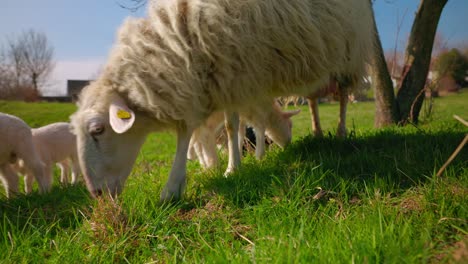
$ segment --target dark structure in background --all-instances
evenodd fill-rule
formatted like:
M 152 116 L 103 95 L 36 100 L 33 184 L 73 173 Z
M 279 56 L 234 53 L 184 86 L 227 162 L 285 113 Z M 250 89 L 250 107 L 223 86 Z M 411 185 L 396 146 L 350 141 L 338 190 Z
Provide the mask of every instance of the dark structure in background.
M 78 98 L 78 96 L 82 89 L 86 86 L 92 81 L 90 80 L 68 80 L 67 83 L 67 94 L 71 99 L 72 102 L 76 102 Z
M 39 98 L 43 101 L 54 102 L 75 102 L 78 100 L 78 96 L 82 89 L 86 86 L 92 81 L 90 80 L 67 80 L 67 95 L 63 96 L 43 96 Z

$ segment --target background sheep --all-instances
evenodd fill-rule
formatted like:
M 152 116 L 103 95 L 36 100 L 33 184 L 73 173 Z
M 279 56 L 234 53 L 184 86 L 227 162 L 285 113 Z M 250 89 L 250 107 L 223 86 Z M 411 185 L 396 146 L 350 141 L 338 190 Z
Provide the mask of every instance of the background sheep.
M 203 123 L 215 111 L 225 111 L 226 125 L 229 141 L 229 158 L 228 171 L 241 164 L 237 143 L 238 117 L 234 112 L 247 106 L 269 101 L 278 96 L 295 94 L 308 95 L 324 86 L 331 76 L 351 76 L 350 80 L 357 83 L 365 74 L 365 64 L 373 47 L 372 11 L 369 1 L 358 0 L 342 1 L 316 0 L 265 1 L 223 0 L 190 1 L 186 0 L 162 0 L 149 3 L 149 18 L 127 19 L 120 29 L 117 42 L 112 51 L 106 67 L 97 80 L 82 91 L 78 110 L 72 117 L 72 123 L 76 134 L 80 163 L 89 190 L 96 195 L 107 189 L 114 195 L 120 192 L 147 134 L 153 131 L 171 129 L 177 132 L 177 151 L 168 181 L 161 194 L 161 200 L 168 200 L 180 197 L 185 187 L 187 152 L 192 131 Z
M 323 136 L 323 132 L 320 123 L 318 105 L 318 98 L 323 97 L 331 93 L 335 93 L 338 95 L 340 107 L 338 125 L 337 132 L 337 136 L 342 138 L 346 137 L 346 116 L 348 99 L 348 95 L 351 89 L 356 89 L 359 87 L 353 87 L 349 85 L 353 82 L 349 82 L 344 76 L 338 80 L 334 78 L 330 78 L 330 80 L 328 84 L 320 90 L 314 93 L 307 96 L 307 99 L 311 117 L 312 131 L 314 135 L 319 137 Z
M 35 176 L 39 184 L 39 189 L 41 193 L 49 190 L 51 186 L 51 182 L 43 176 L 43 165 L 40 161 L 38 154 L 34 146 L 30 127 L 22 120 L 14 116 L 2 113 L 0 113 L 0 137 L 2 141 L 0 149 L 0 178 L 4 185 L 7 198 L 18 192 L 18 177 L 11 165 L 17 161 L 17 159 L 23 159 L 25 167 L 28 172 Z
M 71 133 L 69 123 L 63 122 L 58 122 L 34 129 L 32 131 L 33 142 L 41 160 L 44 165 L 44 176 L 48 182 L 53 182 L 53 167 L 55 163 L 61 168 L 61 175 L 60 179 L 62 183 L 67 183 L 71 169 L 71 183 L 75 184 L 80 173 L 76 147 L 76 139 L 75 135 Z M 32 188 L 33 177 L 25 171 L 23 165 L 24 163 L 20 162 L 17 169 L 25 175 L 25 187 L 26 193 L 30 192 Z
M 282 148 L 289 144 L 292 138 L 292 122 L 290 118 L 300 112 L 299 110 L 283 112 L 280 107 L 276 102 L 267 106 L 252 106 L 239 112 L 240 116 L 240 126 L 238 135 L 239 143 L 239 150 L 242 150 L 246 129 L 245 124 L 249 124 L 253 126 L 255 132 L 256 142 L 255 154 L 257 159 L 261 159 L 265 152 L 265 134 L 269 137 Z M 217 135 L 224 123 L 224 116 L 222 112 L 216 112 L 209 117 L 204 125 L 200 126 L 193 132 L 188 153 L 188 158 L 192 159 L 197 156 L 202 166 L 206 168 L 211 168 L 218 165 L 218 158 L 216 150 L 216 144 L 215 139 Z

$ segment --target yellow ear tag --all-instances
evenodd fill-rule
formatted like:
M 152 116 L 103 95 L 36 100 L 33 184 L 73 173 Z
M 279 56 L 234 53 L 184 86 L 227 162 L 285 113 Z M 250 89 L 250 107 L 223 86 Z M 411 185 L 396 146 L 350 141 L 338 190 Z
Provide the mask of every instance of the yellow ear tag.
M 130 119 L 131 117 L 131 113 L 128 112 L 124 110 L 120 109 L 117 112 L 117 117 L 121 119 Z

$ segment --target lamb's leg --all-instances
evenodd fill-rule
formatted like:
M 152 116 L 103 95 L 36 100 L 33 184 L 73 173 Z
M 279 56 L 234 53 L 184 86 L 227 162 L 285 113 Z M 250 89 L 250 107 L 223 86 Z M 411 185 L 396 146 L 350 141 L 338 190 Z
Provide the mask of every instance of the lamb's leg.
M 240 159 L 240 152 L 238 144 L 239 115 L 235 112 L 225 112 L 225 124 L 228 137 L 228 147 L 229 155 L 228 166 L 224 175 L 227 176 L 233 172 L 239 167 L 241 162 Z
M 44 164 L 43 167 L 43 177 L 39 180 L 36 176 L 36 179 L 38 182 L 40 186 L 40 193 L 47 192 L 51 190 L 53 179 L 53 172 L 52 168 L 53 164 Z M 40 182 L 41 180 L 44 187 L 42 187 Z
M 177 146 L 175 158 L 166 184 L 160 195 L 160 201 L 165 202 L 180 198 L 182 194 L 185 187 L 186 181 L 186 173 L 187 153 L 190 140 L 192 132 L 192 130 L 189 131 L 185 129 L 179 129 L 177 132 Z
M 207 163 L 205 159 L 206 158 L 204 154 L 204 148 L 203 143 L 197 141 L 197 142 L 194 143 L 193 147 L 195 151 L 196 155 L 198 158 L 199 162 L 203 168 L 207 168 Z
M 314 134 L 314 136 L 318 137 L 322 137 L 323 136 L 323 132 L 321 128 L 319 117 L 318 102 L 318 98 L 312 97 L 307 97 L 308 104 L 311 116 L 312 130 Z
M 206 168 L 213 168 L 217 166 L 218 166 L 219 162 L 218 157 L 216 145 L 216 140 L 215 136 L 212 132 L 206 131 L 209 132 L 205 134 L 204 140 L 204 144 L 202 144 L 201 148 L 202 154 L 204 157 Z
M 24 176 L 25 193 L 29 194 L 30 193 L 32 192 L 32 188 L 34 180 L 34 175 L 30 172 L 26 172 Z
M 207 132 L 204 125 L 203 125 L 194 130 L 192 134 L 190 141 L 189 146 L 187 157 L 189 159 L 193 159 L 198 158 L 198 160 L 200 164 L 203 168 L 207 168 L 207 163 L 206 158 L 204 152 L 204 145 L 207 143 L 203 141 L 208 137 L 205 135 Z
M 258 160 L 262 159 L 265 153 L 265 128 L 263 127 L 256 127 L 254 128 L 256 141 L 255 153 L 257 160 Z
M 44 165 L 40 159 L 33 144 L 32 139 L 25 139 L 24 143 L 19 150 L 18 156 L 21 157 L 24 162 L 24 164 L 28 171 L 33 174 L 39 186 L 39 192 L 42 193 L 48 192 L 51 188 L 52 182 L 51 176 L 43 173 L 45 173 L 44 169 Z
M 187 155 L 188 160 L 193 160 L 197 159 L 197 154 L 195 148 L 195 139 L 192 135 L 189 145 L 189 147 Z M 195 135 L 195 132 L 194 133 Z
M 68 184 L 68 178 L 70 169 L 69 164 L 67 160 L 65 160 L 58 163 L 57 164 L 61 171 L 61 173 L 60 182 L 63 184 Z
M 79 166 L 79 161 L 76 159 L 72 158 L 71 161 L 72 170 L 71 179 L 71 184 L 76 184 L 78 180 L 79 175 L 81 174 L 81 170 Z
M 339 89 L 338 90 L 340 102 L 340 110 L 338 126 L 337 131 L 337 136 L 341 138 L 345 138 L 347 133 L 346 130 L 346 117 L 347 107 L 348 97 L 347 88 L 340 85 Z
M 2 181 L 5 188 L 5 192 L 8 199 L 9 198 L 17 194 L 18 192 L 18 184 L 19 180 L 18 176 L 12 169 L 10 165 L 11 164 L 4 164 L 0 166 L 0 180 Z

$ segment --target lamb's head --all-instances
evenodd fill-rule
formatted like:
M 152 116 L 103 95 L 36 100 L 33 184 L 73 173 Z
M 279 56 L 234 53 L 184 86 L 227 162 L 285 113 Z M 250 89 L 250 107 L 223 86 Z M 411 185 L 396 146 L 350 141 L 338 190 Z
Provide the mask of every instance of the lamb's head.
M 268 120 L 266 126 L 266 135 L 270 138 L 278 145 L 282 148 L 286 147 L 290 143 L 292 139 L 292 122 L 291 117 L 298 114 L 301 110 L 282 111 L 279 106 L 275 106 L 272 113 L 269 115 Z
M 129 108 L 121 97 L 114 93 L 105 94 L 94 92 L 100 87 L 91 87 L 98 84 L 92 84 L 81 93 L 78 111 L 72 115 L 71 120 L 72 131 L 77 137 L 77 148 L 79 161 L 88 189 L 91 193 L 95 197 L 107 192 L 114 196 L 121 192 L 126 179 L 130 173 L 140 148 L 143 143 L 148 131 L 141 123 L 141 118 L 135 116 L 135 112 Z

